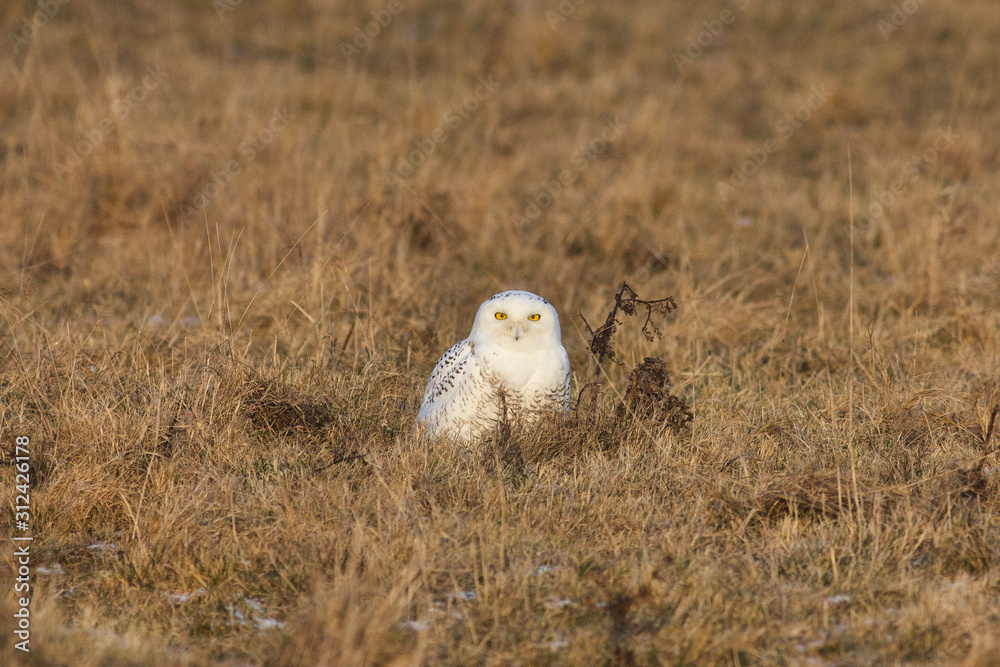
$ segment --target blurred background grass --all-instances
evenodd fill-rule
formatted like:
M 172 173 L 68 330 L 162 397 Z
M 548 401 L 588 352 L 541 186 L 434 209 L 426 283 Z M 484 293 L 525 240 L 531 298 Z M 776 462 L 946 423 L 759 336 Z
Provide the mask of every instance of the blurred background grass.
M 178 661 L 295 659 L 295 641 L 315 634 L 356 638 L 314 660 L 454 659 L 570 662 L 581 655 L 683 662 L 767 662 L 800 645 L 800 655 L 836 662 L 957 659 L 986 642 L 996 622 L 996 538 L 982 537 L 973 555 L 945 550 L 929 571 L 913 574 L 920 524 L 942 545 L 996 528 L 996 479 L 959 534 L 932 509 L 898 518 L 886 569 L 868 560 L 850 595 L 903 578 L 933 592 L 893 601 L 874 596 L 871 615 L 845 611 L 831 629 L 828 595 L 812 585 L 799 589 L 805 626 L 787 609 L 762 622 L 752 601 L 792 575 L 776 569 L 742 593 L 737 575 L 719 593 L 664 563 L 701 557 L 739 571 L 743 538 L 724 537 L 700 556 L 699 526 L 715 512 L 690 486 L 688 467 L 749 503 L 779 476 L 821 468 L 901 487 L 974 463 L 999 370 L 1000 242 L 998 175 L 1000 16 L 989 1 L 910 2 L 490 2 L 400 1 L 398 13 L 377 2 L 5 2 L 0 97 L 0 307 L 3 313 L 0 420 L 5 440 L 27 432 L 35 443 L 39 548 L 53 562 L 86 563 L 38 599 L 52 661 L 159 661 L 170 644 Z M 385 503 L 407 505 L 425 482 L 434 521 L 496 555 L 496 572 L 510 572 L 504 503 L 518 507 L 518 487 L 408 440 L 426 374 L 444 349 L 466 334 L 479 302 L 502 289 L 528 288 L 555 303 L 577 379 L 593 372 L 579 312 L 600 322 L 623 279 L 647 299 L 672 295 L 681 307 L 653 343 L 627 328 L 617 342 L 626 365 L 660 354 L 697 415 L 689 439 L 635 437 L 644 472 L 666 467 L 675 476 L 657 486 L 613 457 L 554 467 L 551 488 L 601 488 L 602 517 L 626 498 L 665 520 L 680 512 L 672 537 L 640 530 L 581 539 L 579 566 L 591 551 L 615 585 L 564 576 L 579 613 L 553 617 L 541 598 L 516 606 L 534 581 L 518 574 L 497 603 L 445 628 L 407 633 L 395 625 L 455 599 L 445 571 L 466 572 L 484 552 L 414 556 L 419 511 L 393 539 L 384 538 Z M 233 609 L 256 594 L 290 624 L 275 634 L 233 623 Z M 302 413 L 310 434 L 289 439 L 246 411 L 248 402 L 271 416 L 276 401 Z M 844 550 L 858 534 L 881 535 L 878 520 L 839 516 L 820 526 Z M 295 533 L 256 534 L 279 496 L 294 515 L 310 507 Z M 955 562 L 965 563 L 959 606 L 979 620 L 929 614 L 954 578 Z M 383 477 L 332 462 L 357 447 L 389 458 Z M 328 568 L 363 551 L 383 565 L 342 581 Z M 567 555 L 572 535 L 552 526 L 525 539 L 528 562 L 551 537 Z M 913 622 L 888 639 L 874 631 L 900 603 Z M 85 548 L 96 540 L 114 542 L 129 556 L 95 561 Z M 161 594 L 210 590 L 196 607 L 170 606 Z M 820 543 L 795 520 L 770 537 Z M 501 631 L 498 609 L 547 635 Z M 832 560 L 825 546 L 797 555 L 818 569 Z M 310 514 L 329 502 L 353 510 L 336 519 Z M 234 556 L 251 533 L 261 546 L 254 557 Z M 609 397 L 617 392 L 627 367 L 609 369 Z M 615 637 L 630 632 L 648 637 L 626 651 Z M 75 639 L 67 619 L 100 629 Z M 155 509 L 142 513 L 152 479 L 159 495 Z M 94 632 L 118 633 L 92 652 Z M 303 483 L 314 495 L 286 496 Z M 176 534 L 202 535 L 200 548 Z

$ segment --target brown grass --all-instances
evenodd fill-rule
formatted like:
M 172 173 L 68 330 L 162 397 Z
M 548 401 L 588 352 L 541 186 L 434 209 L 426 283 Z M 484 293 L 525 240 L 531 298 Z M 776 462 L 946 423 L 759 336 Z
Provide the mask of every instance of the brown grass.
M 894 3 L 584 3 L 551 28 L 559 3 L 410 0 L 348 64 L 341 49 L 383 4 L 246 0 L 220 16 L 209 1 L 106 3 L 72 0 L 16 50 L 4 39 L 0 91 L 0 432 L 6 459 L 17 436 L 31 437 L 33 567 L 31 654 L 14 651 L 12 585 L 0 597 L 0 656 L 27 664 L 996 664 L 1000 653 L 1000 453 L 990 427 L 1000 395 L 1000 197 L 996 129 L 1000 124 L 1000 18 L 992 1 L 926 2 L 884 41 L 877 22 L 892 15 Z M 646 340 L 639 318 L 620 318 L 610 361 L 569 422 L 501 432 L 474 449 L 417 441 L 410 431 L 427 375 L 441 352 L 467 333 L 479 302 L 502 289 L 525 288 L 547 297 L 560 312 L 577 395 L 596 373 L 585 321 L 602 322 L 624 280 L 646 300 L 671 295 L 679 308 L 657 322 L 663 339 Z M 734 18 L 682 72 L 673 61 L 726 8 Z M 0 8 L 5 36 L 38 6 L 27 0 Z M 448 115 L 483 83 L 497 82 L 467 117 Z M 3 464 L 2 506 L 14 505 L 14 467 Z M 16 569 L 10 541 L 0 552 L 0 582 Z M 2 534 L 14 531 L 13 512 L 3 510 Z

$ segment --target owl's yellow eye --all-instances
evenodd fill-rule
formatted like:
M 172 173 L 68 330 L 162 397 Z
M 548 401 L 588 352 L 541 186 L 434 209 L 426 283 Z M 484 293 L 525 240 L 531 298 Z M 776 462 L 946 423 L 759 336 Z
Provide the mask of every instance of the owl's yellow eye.
M 531 321 L 538 321 L 540 318 L 540 314 L 532 314 L 527 318 Z
M 495 313 L 495 318 L 498 320 L 503 320 L 507 318 L 507 314 L 502 312 L 499 312 Z

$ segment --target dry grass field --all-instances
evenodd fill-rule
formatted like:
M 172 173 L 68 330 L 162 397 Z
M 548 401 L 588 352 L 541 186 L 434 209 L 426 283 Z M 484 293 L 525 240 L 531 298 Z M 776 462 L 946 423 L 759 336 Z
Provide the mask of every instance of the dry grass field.
M 319 0 L 15 0 L 0 7 L 0 472 L 0 663 L 29 665 L 704 664 L 865 665 L 1000 665 L 1000 436 L 987 433 L 1000 396 L 1000 13 L 992 0 L 622 2 L 587 0 L 397 0 L 354 3 Z M 467 334 L 479 303 L 505 288 L 545 295 L 559 311 L 579 404 L 566 422 L 500 432 L 473 448 L 415 440 L 411 429 L 429 372 L 443 350 Z M 673 297 L 679 308 L 652 320 L 663 336 L 643 336 L 644 311 L 621 316 L 597 385 L 587 326 L 603 322 L 625 280 L 645 300 Z M 670 376 L 673 401 L 690 405 L 690 424 L 629 393 L 633 368 L 658 355 Z M 30 653 L 18 650 L 17 543 L 6 536 L 30 536 Z M 30 438 L 30 527 L 15 524 L 17 437 Z

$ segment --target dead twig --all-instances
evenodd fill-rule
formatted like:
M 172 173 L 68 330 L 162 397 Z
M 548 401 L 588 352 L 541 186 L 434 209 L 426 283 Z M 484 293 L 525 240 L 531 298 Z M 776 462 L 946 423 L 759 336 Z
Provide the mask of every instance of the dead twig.
M 581 312 L 579 314 L 591 336 L 590 351 L 598 358 L 594 376 L 595 380 L 599 377 L 605 359 L 614 359 L 616 355 L 611 341 L 620 323 L 617 319 L 619 312 L 635 317 L 640 306 L 646 308 L 646 318 L 642 326 L 642 332 L 647 341 L 652 341 L 661 337 L 663 333 L 653 321 L 653 315 L 658 314 L 664 316 L 677 309 L 676 303 L 672 297 L 648 301 L 639 298 L 637 293 L 623 280 L 621 289 L 615 297 L 615 303 L 604 323 L 595 332 Z

